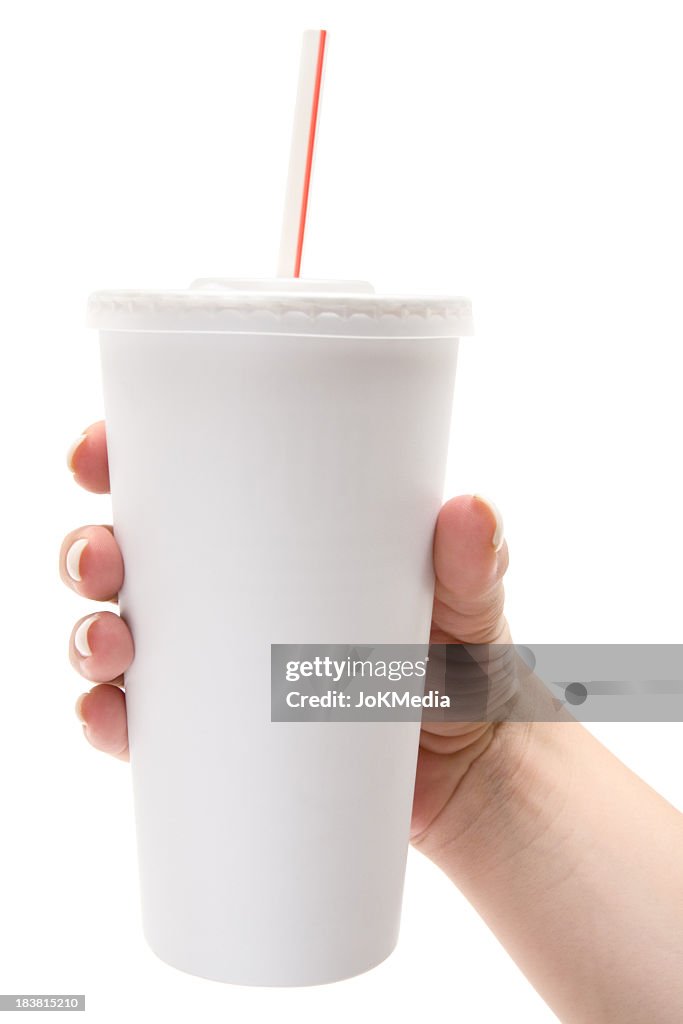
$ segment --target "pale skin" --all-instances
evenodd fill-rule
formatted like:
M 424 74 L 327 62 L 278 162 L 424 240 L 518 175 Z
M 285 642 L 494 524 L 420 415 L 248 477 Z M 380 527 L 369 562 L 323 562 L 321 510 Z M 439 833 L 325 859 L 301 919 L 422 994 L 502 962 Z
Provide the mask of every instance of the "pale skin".
M 683 816 L 610 753 L 581 724 L 571 721 L 430 724 L 422 729 L 412 824 L 412 844 L 442 869 L 480 913 L 529 980 L 564 1024 L 679 1024 L 683 1019 Z M 496 643 L 510 640 L 504 613 L 503 582 L 509 555 L 494 508 L 479 498 L 465 495 L 446 502 L 438 517 L 434 541 L 435 594 L 431 641 L 438 643 Z M 125 621 L 112 610 L 100 610 L 83 637 L 85 617 L 75 624 L 69 644 L 71 664 L 92 686 L 75 705 L 87 740 L 96 748 L 123 761 L 129 760 L 123 675 L 134 657 L 134 643 Z M 115 605 L 125 569 L 111 526 L 89 524 L 69 533 L 60 547 L 60 573 L 65 583 L 80 596 Z M 78 485 L 98 494 L 110 491 L 104 422 L 92 424 L 69 454 L 69 466 Z

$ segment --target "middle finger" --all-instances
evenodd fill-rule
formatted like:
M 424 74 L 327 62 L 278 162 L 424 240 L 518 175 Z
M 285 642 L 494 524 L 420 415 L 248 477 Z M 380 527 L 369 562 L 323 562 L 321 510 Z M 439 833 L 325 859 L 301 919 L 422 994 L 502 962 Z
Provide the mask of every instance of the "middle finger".
M 94 600 L 116 601 L 118 592 L 123 582 L 124 574 L 123 559 L 112 529 L 104 525 L 87 525 L 73 531 L 66 536 L 61 545 L 59 562 L 61 579 L 72 589 L 81 596 Z

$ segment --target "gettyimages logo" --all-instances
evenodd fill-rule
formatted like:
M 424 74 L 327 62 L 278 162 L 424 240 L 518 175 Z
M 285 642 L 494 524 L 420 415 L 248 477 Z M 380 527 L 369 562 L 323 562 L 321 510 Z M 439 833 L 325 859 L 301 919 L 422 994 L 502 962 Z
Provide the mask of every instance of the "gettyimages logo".
M 683 645 L 515 645 L 511 644 L 343 645 L 271 645 L 271 721 L 436 721 L 449 722 L 522 721 L 683 721 Z

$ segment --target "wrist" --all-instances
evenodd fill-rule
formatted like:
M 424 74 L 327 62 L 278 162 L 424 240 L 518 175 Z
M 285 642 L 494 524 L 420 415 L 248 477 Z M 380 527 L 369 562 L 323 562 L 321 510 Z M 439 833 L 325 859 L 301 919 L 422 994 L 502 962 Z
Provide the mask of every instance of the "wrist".
M 573 750 L 576 730 L 585 731 L 575 722 L 503 722 L 495 723 L 490 741 L 458 782 L 449 800 L 427 829 L 414 840 L 414 845 L 445 872 L 464 891 L 476 880 L 510 870 L 510 863 L 523 853 L 527 863 L 532 848 L 537 847 L 540 857 L 544 844 L 553 845 L 553 825 L 562 830 L 561 820 L 574 768 Z

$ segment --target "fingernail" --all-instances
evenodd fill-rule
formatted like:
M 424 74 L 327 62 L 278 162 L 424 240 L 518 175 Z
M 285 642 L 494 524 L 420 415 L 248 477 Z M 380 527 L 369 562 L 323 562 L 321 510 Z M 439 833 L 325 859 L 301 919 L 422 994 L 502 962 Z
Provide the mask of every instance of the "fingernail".
M 72 473 L 75 472 L 73 461 L 76 452 L 80 446 L 87 437 L 86 433 L 79 436 L 72 444 L 67 453 L 67 464 L 69 469 Z
M 82 578 L 80 572 L 80 560 L 83 552 L 88 542 L 88 538 L 80 538 L 73 542 L 67 552 L 65 561 L 67 573 L 73 581 L 80 582 Z
M 88 693 L 82 693 L 78 698 L 75 705 L 75 712 L 81 723 L 86 724 L 82 709 L 83 702 Z
M 92 652 L 88 640 L 88 632 L 90 628 L 99 616 L 94 614 L 83 621 L 78 627 L 74 636 L 74 646 L 78 654 L 84 658 L 91 656 Z
M 475 494 L 474 498 L 486 505 L 495 519 L 495 527 L 492 539 L 492 544 L 494 551 L 498 552 L 502 547 L 504 540 L 504 527 L 502 515 L 496 505 L 487 498 L 479 494 Z

